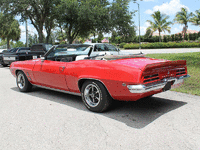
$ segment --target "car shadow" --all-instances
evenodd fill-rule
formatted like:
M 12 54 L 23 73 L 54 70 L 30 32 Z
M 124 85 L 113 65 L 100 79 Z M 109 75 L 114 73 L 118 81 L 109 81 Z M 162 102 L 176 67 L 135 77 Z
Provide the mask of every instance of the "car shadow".
M 102 115 L 109 118 L 113 119 L 126 124 L 127 126 L 138 129 L 144 128 L 158 118 L 167 113 L 181 107 L 186 104 L 188 104 L 186 102 L 178 101 L 156 97 L 152 97 L 148 98 L 144 98 L 134 102 L 130 102 L 114 101 L 114 102 L 111 108 L 106 112 L 102 113 L 98 113 L 98 115 Z M 26 94 L 37 97 L 41 98 L 54 102 L 70 106 L 71 107 L 84 111 L 88 111 L 89 113 L 95 113 L 88 110 L 87 110 L 82 101 L 80 96 L 76 96 L 59 92 L 48 90 L 36 87 L 34 87 L 32 91 L 33 92 L 24 93 Z M 12 90 L 19 92 L 18 88 L 13 86 Z

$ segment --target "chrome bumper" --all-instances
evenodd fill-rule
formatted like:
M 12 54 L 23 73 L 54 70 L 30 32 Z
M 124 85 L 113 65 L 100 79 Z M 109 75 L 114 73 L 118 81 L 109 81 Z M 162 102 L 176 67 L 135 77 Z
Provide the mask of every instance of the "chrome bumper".
M 177 78 L 166 78 L 161 81 L 148 84 L 132 85 L 127 85 L 127 87 L 131 93 L 144 93 L 156 90 L 163 89 L 166 85 L 169 82 L 173 82 L 172 86 L 171 84 L 172 88 L 174 87 L 182 84 L 184 80 L 185 79 L 191 76 L 189 75 L 184 75 L 186 76 L 182 76 Z

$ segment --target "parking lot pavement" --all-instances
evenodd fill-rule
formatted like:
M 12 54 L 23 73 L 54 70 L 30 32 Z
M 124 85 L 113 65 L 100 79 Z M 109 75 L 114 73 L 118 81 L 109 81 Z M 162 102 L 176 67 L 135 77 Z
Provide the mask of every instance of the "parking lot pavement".
M 179 150 L 186 150 L 190 149 L 195 150 L 200 149 L 200 97 L 169 91 L 156 95 L 148 99 L 144 99 L 134 102 L 124 102 L 116 103 L 110 111 L 103 113 L 94 113 L 87 110 L 84 106 L 80 97 L 38 88 L 34 88 L 32 92 L 26 93 L 19 92 L 16 86 L 15 79 L 11 74 L 8 67 L 4 68 L 0 67 L 0 150 L 60 150 L 117 150 L 170 150 L 174 149 Z

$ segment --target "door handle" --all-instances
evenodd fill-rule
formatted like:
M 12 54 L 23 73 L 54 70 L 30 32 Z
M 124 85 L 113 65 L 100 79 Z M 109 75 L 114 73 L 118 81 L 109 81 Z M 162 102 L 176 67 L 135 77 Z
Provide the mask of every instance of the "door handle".
M 63 72 L 65 68 L 65 66 L 60 66 L 59 69 L 62 73 Z

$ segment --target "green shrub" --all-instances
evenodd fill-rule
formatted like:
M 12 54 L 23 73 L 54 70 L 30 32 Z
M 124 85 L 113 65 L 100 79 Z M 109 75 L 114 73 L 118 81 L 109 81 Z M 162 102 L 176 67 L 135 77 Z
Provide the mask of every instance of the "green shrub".
M 123 48 L 126 43 L 120 43 L 119 47 L 122 48 Z
M 153 49 L 168 48 L 187 48 L 200 47 L 200 43 L 198 42 L 178 42 L 180 43 L 174 42 L 170 42 L 166 43 L 162 42 L 156 42 L 154 43 L 149 43 L 141 44 L 141 48 L 144 49 Z M 137 43 L 132 43 L 130 44 L 126 44 L 124 45 L 124 49 L 139 49 L 139 44 Z

